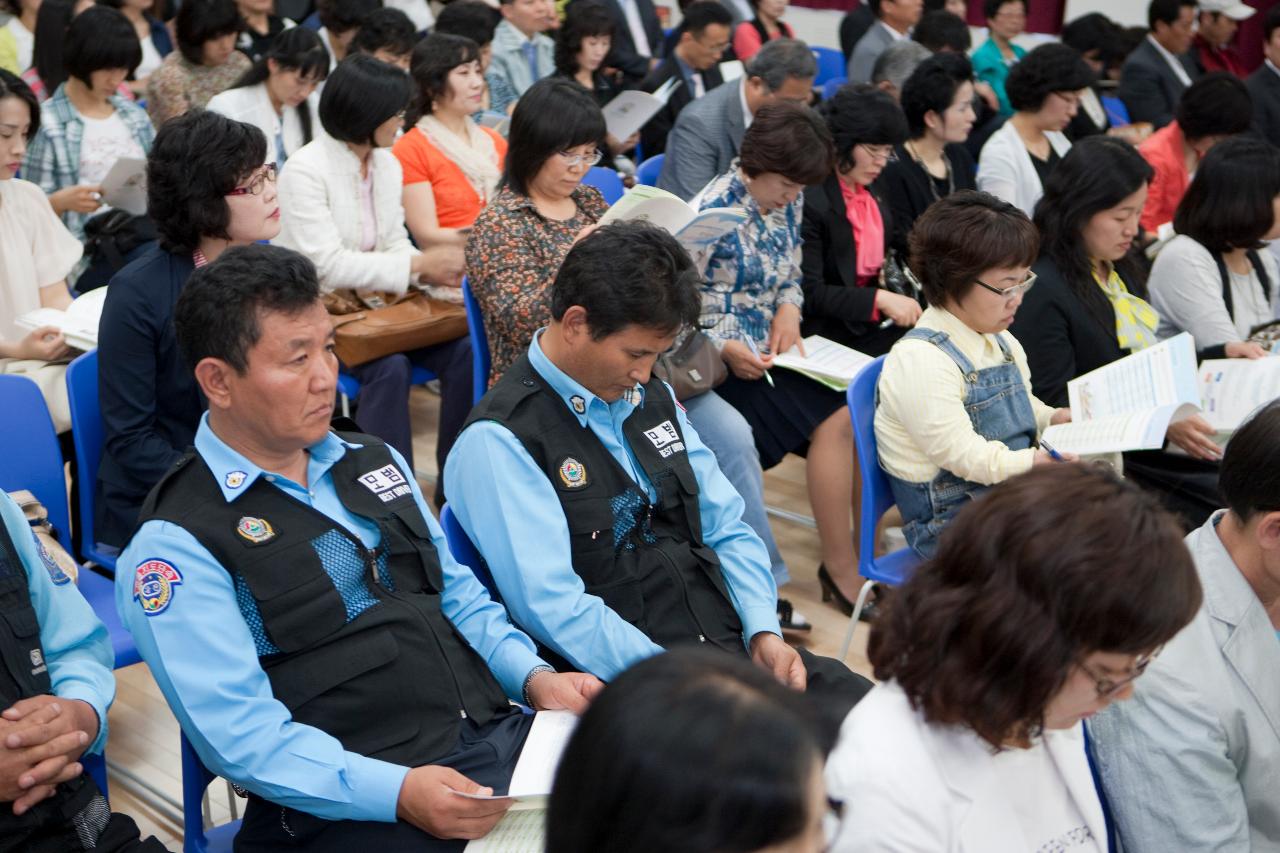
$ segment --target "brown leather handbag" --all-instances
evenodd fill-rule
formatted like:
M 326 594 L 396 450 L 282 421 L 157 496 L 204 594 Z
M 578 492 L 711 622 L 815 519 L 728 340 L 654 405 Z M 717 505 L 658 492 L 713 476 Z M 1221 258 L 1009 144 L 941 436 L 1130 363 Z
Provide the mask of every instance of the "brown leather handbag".
M 466 313 L 462 305 L 431 298 L 419 291 L 412 290 L 392 303 L 385 303 L 379 295 L 370 293 L 363 294 L 347 289 L 334 291 L 325 295 L 325 304 L 332 317 L 337 355 L 346 367 L 357 366 L 391 354 L 409 351 L 457 339 L 467 334 Z

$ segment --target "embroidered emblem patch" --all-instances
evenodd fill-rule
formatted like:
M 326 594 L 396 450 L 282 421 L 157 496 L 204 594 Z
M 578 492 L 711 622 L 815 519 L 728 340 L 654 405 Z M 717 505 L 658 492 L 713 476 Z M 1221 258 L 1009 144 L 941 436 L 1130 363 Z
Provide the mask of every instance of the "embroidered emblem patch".
M 586 403 L 584 398 L 579 395 L 574 395 L 570 397 L 570 403 L 575 413 L 580 415 L 585 413 L 586 409 Z
M 32 665 L 31 674 L 33 676 L 41 674 L 47 671 L 47 666 L 43 657 L 42 650 L 39 648 L 29 649 L 29 659 Z
M 585 467 L 577 460 L 568 456 L 561 464 L 559 468 L 559 477 L 566 488 L 573 489 L 584 487 L 589 483 Z
M 224 481 L 227 488 L 238 489 L 245 481 L 247 477 L 246 472 L 237 470 L 227 473 Z
M 676 453 L 683 451 L 685 447 L 678 431 L 669 419 L 654 427 L 644 431 L 644 434 L 663 458 L 667 458 Z
M 71 578 L 67 575 L 54 559 L 40 540 L 33 531 L 33 538 L 38 555 L 53 584 L 58 585 L 64 585 L 70 582 Z
M 151 559 L 143 562 L 136 568 L 133 598 L 139 602 L 146 615 L 151 616 L 164 612 L 172 601 L 175 585 L 182 583 L 182 576 L 172 564 L 160 559 Z
M 236 528 L 237 534 L 251 544 L 261 544 L 269 541 L 277 535 L 271 524 L 264 519 L 246 516 L 240 518 Z

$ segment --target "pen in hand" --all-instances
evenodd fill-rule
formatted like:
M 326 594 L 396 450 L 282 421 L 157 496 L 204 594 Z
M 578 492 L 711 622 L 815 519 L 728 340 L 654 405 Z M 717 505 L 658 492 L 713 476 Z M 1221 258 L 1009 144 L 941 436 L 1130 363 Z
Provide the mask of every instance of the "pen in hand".
M 762 359 L 761 353 L 753 339 L 749 335 L 744 335 L 744 340 L 752 354 L 758 359 Z M 764 376 L 770 387 L 776 387 L 768 370 L 764 369 Z
M 1040 448 L 1047 452 L 1052 460 L 1060 462 L 1066 462 L 1065 458 L 1055 449 L 1042 439 L 1039 443 Z

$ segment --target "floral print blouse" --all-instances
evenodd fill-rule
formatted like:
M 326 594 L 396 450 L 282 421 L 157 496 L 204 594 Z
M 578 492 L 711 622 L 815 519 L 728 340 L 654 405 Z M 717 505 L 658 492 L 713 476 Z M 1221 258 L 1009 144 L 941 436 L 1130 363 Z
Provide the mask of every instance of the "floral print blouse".
M 248 56 L 235 50 L 224 64 L 214 67 L 196 65 L 186 60 L 177 49 L 166 56 L 159 69 L 153 72 L 148 82 L 148 111 L 157 129 L 168 120 L 181 115 L 194 108 L 204 108 L 213 97 L 235 84 L 252 65 Z
M 582 184 L 571 194 L 578 211 L 570 220 L 559 221 L 542 217 L 531 199 L 504 186 L 476 219 L 466 247 L 466 268 L 469 287 L 481 310 L 491 355 L 490 386 L 526 351 L 536 330 L 550 322 L 550 311 L 545 294 L 580 230 L 597 222 L 609 208 L 597 189 Z
M 803 194 L 785 207 L 764 213 L 747 189 L 735 159 L 729 171 L 713 180 L 702 193 L 700 209 L 727 207 L 743 208 L 749 215 L 748 220 L 694 257 L 703 272 L 701 323 L 717 345 L 748 336 L 758 342 L 767 340 L 774 315 L 779 305 L 790 303 L 803 308 L 800 229 L 802 218 Z

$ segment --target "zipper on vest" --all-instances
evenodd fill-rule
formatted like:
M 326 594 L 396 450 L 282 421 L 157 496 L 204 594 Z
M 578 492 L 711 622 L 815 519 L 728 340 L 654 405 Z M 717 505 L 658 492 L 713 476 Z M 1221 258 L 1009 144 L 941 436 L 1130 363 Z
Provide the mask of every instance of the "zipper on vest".
M 654 547 L 654 551 L 668 567 L 669 572 L 679 583 L 685 608 L 693 624 L 697 626 L 699 630 L 697 637 L 700 643 L 706 643 L 705 629 L 701 624 L 691 605 L 687 583 L 669 556 L 658 547 Z

